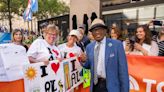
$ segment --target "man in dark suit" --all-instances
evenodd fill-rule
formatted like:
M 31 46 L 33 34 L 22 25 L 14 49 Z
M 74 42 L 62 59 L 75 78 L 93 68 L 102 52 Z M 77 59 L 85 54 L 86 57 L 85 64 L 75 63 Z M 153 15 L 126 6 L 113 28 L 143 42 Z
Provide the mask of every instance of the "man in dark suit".
M 89 69 L 91 69 L 91 79 L 90 92 L 129 92 L 129 79 L 128 75 L 127 62 L 125 54 L 122 43 L 120 41 L 107 38 L 106 37 L 107 26 L 105 26 L 104 22 L 100 19 L 95 19 L 92 23 L 90 29 L 89 27 L 89 31 L 91 31 L 95 40 L 95 41 L 86 46 L 86 56 L 84 55 L 81 56 L 81 58 L 83 62 L 83 67 Z

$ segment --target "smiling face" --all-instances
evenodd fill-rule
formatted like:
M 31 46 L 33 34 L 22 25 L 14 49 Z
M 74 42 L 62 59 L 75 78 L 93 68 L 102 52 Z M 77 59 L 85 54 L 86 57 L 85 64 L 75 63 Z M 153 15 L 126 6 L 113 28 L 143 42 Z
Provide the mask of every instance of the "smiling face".
M 55 41 L 57 37 L 57 35 L 56 31 L 48 31 L 50 32 L 46 32 L 45 37 L 45 39 L 50 45 L 54 45 L 53 44 Z
M 13 40 L 14 42 L 18 42 L 21 43 L 23 38 L 23 36 L 21 32 L 19 31 L 15 32 L 14 32 L 13 36 Z
M 74 43 L 78 41 L 78 38 L 74 35 L 69 35 L 67 39 L 69 41 L 66 43 L 73 45 L 74 45 Z
M 151 45 L 152 38 L 151 33 L 147 25 L 139 25 L 137 28 L 136 32 L 135 30 L 136 42 L 141 44 L 145 43 Z
M 114 29 L 112 29 L 111 32 L 111 38 L 114 39 L 118 39 L 118 36 Z
M 137 28 L 137 30 L 136 35 L 138 39 L 143 40 L 145 39 L 145 36 L 146 34 L 143 28 L 141 27 Z
M 58 35 L 58 30 L 56 26 L 52 24 L 50 26 L 49 24 L 44 32 L 45 32 L 44 39 L 45 37 L 45 40 L 49 43 L 47 44 L 53 45 L 53 44 L 55 41 Z
M 103 39 L 106 34 L 106 29 L 102 28 L 95 28 L 94 30 L 93 28 L 92 34 L 95 40 L 99 42 L 102 40 L 103 40 Z

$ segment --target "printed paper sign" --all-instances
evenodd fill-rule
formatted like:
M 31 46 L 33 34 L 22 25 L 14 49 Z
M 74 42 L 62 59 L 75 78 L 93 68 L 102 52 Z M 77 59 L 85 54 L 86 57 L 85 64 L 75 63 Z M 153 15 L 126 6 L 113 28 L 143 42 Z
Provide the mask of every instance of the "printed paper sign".
M 30 63 L 29 62 L 26 52 L 26 49 L 22 46 L 11 43 L 8 44 L 0 44 L 0 81 L 2 82 L 13 81 L 21 79 L 23 79 L 23 66 Z
M 24 68 L 24 75 L 25 92 L 68 92 L 82 83 L 82 81 L 80 75 L 80 74 L 82 67 L 79 62 L 76 58 L 70 58 L 72 59 L 68 59 L 61 61 L 63 62 L 54 61 L 50 61 L 52 62 L 48 65 L 47 66 L 42 63 L 39 63 L 27 65 Z

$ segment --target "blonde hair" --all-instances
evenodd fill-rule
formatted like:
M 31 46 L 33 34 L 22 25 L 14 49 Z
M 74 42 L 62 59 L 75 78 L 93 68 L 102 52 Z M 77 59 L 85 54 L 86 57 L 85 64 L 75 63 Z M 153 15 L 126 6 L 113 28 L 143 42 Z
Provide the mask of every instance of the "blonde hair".
M 51 25 L 50 23 L 44 31 L 45 33 L 50 32 L 56 32 L 58 36 L 59 31 L 56 25 L 52 24 Z
M 15 29 L 12 31 L 12 35 L 11 36 L 12 42 L 15 42 L 14 35 L 18 32 L 20 32 L 22 36 L 21 45 L 23 42 L 23 32 L 19 29 Z

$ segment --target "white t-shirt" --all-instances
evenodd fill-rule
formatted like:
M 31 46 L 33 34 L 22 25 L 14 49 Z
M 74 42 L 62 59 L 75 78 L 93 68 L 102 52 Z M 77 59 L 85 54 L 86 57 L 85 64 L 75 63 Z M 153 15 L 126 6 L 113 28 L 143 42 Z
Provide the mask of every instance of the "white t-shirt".
M 49 45 L 46 40 L 42 39 L 36 39 L 31 45 L 27 53 L 29 55 L 27 56 L 32 56 L 34 58 L 39 62 L 44 62 L 42 61 L 51 60 L 49 59 L 54 60 L 57 58 L 61 58 L 61 55 L 59 49 L 54 45 Z
M 157 43 L 155 41 L 151 41 L 151 45 L 150 45 L 143 43 L 142 47 L 146 50 L 148 51 L 148 56 L 158 56 L 159 49 Z M 140 51 L 134 49 L 134 51 L 130 52 L 130 54 L 137 55 L 142 55 L 144 54 Z M 124 40 L 123 44 L 125 50 L 125 48 L 126 42 Z
M 58 47 L 61 53 L 62 58 L 69 58 L 74 56 L 78 56 L 76 57 L 80 56 L 81 52 L 82 52 L 80 48 L 81 47 L 79 47 L 75 45 L 72 47 L 71 48 L 66 45 L 66 43 L 64 43 L 58 46 Z

